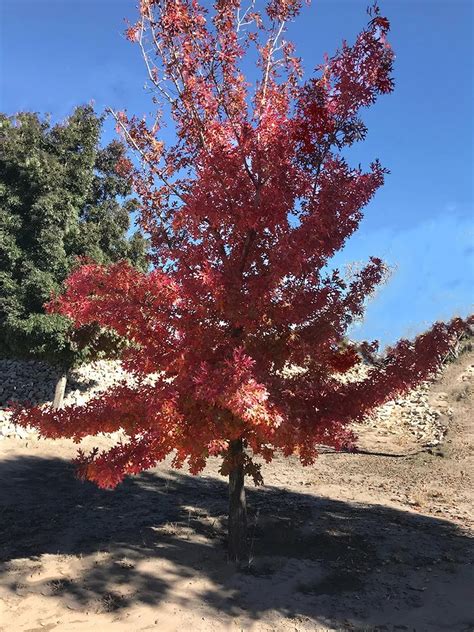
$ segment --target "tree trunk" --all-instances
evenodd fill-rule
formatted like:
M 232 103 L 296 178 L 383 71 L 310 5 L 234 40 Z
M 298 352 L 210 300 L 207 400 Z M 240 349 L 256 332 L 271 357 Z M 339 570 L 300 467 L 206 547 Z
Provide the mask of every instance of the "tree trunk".
M 68 374 L 68 370 L 64 369 L 58 379 L 56 384 L 54 397 L 53 404 L 53 409 L 56 410 L 62 408 L 63 404 Z
M 236 465 L 229 474 L 229 508 L 228 531 L 228 548 L 229 558 L 233 561 L 239 562 L 248 560 L 247 527 L 247 515 L 244 482 L 243 443 L 242 439 L 230 442 L 229 450 L 230 456 Z

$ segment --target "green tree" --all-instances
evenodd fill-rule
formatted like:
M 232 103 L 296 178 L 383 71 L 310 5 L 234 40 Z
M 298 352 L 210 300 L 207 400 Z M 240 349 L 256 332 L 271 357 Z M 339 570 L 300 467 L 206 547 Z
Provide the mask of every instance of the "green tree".
M 121 344 L 115 335 L 93 325 L 73 333 L 69 319 L 59 315 L 46 313 L 43 307 L 53 292 L 57 292 L 80 256 L 105 264 L 125 259 L 142 270 L 146 270 L 146 241 L 137 231 L 129 238 L 130 216 L 136 206 L 128 179 L 120 173 L 120 165 L 125 157 L 125 147 L 115 140 L 102 149 L 99 145 L 103 122 L 90 105 L 77 108 L 65 122 L 55 125 L 33 113 L 20 113 L 13 117 L 0 114 L 0 357 L 36 358 L 61 366 L 61 377 L 56 388 L 55 405 L 61 405 L 68 369 L 102 354 L 110 356 Z

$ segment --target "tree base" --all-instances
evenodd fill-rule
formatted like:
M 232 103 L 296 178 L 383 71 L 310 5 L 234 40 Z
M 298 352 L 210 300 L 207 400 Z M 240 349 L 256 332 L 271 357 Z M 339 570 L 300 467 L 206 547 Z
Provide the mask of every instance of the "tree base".
M 56 384 L 54 397 L 53 402 L 53 409 L 56 410 L 62 408 L 63 405 L 65 392 L 67 383 L 68 373 L 69 372 L 65 371 L 60 375 Z

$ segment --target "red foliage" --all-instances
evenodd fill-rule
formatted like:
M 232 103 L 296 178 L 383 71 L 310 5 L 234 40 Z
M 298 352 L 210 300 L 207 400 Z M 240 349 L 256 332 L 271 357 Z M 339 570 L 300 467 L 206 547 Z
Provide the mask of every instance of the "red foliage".
M 348 282 L 325 265 L 358 227 L 363 209 L 383 182 L 385 170 L 375 161 L 367 172 L 349 167 L 340 151 L 366 135 L 358 112 L 392 89 L 392 51 L 386 39 L 390 23 L 377 12 L 352 46 L 347 44 L 321 67 L 319 76 L 302 84 L 300 65 L 291 44 L 282 40 L 286 21 L 295 17 L 303 6 L 301 0 L 270 0 L 263 14 L 242 7 L 240 0 L 216 0 L 212 17 L 194 0 L 140 0 L 140 20 L 127 31 L 129 39 L 141 45 L 152 86 L 170 112 L 176 128 L 176 143 L 167 149 L 159 139 L 159 119 L 152 125 L 117 112 L 117 126 L 141 159 L 140 169 L 125 160 L 120 168 L 131 175 L 142 202 L 140 225 L 151 235 L 153 272 L 142 274 L 123 263 L 105 267 L 86 263 L 69 277 L 64 294 L 53 300 L 49 309 L 71 317 L 78 327 L 94 321 L 113 329 L 133 343 L 124 354 L 124 365 L 137 375 L 137 386 L 119 386 L 83 405 L 57 411 L 35 408 L 16 411 L 16 423 L 35 425 L 45 437 L 70 437 L 79 442 L 84 436 L 123 429 L 129 440 L 102 454 L 78 455 L 79 474 L 108 488 L 175 452 L 174 465 L 179 468 L 187 459 L 192 472 L 199 472 L 209 455 L 223 454 L 223 474 L 232 467 L 227 450 L 230 440 L 243 438 L 254 454 L 270 461 L 276 448 L 288 455 L 296 452 L 304 464 L 313 463 L 319 443 L 341 448 L 355 440 L 347 426 L 394 396 L 406 391 L 435 372 L 454 337 L 467 325 L 458 318 L 447 325 L 438 324 L 413 342 L 403 340 L 393 347 L 361 383 L 342 382 L 338 377 L 362 361 L 361 354 L 373 353 L 375 346 L 346 344 L 345 333 L 385 274 L 384 262 L 374 258 Z M 257 47 L 260 78 L 252 95 L 239 67 L 251 46 Z M 260 482 L 258 466 L 246 456 L 245 471 Z M 143 380 L 150 373 L 160 373 L 154 387 Z M 287 374 L 292 365 L 302 370 Z

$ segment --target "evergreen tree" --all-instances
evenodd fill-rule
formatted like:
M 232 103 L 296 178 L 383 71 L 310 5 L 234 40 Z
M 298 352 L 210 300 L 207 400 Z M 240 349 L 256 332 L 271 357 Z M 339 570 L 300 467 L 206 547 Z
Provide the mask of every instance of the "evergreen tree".
M 65 375 L 70 367 L 105 352 L 110 354 L 119 339 L 97 325 L 91 325 L 73 333 L 69 319 L 56 314 L 47 314 L 43 307 L 53 292 L 57 292 L 80 256 L 104 265 L 124 259 L 142 270 L 146 270 L 145 240 L 138 232 L 129 238 L 130 215 L 137 203 L 129 197 L 131 189 L 128 179 L 119 172 L 126 150 L 120 142 L 114 141 L 102 149 L 99 144 L 103 117 L 96 115 L 91 105 L 77 108 L 65 122 L 55 125 L 33 113 L 20 113 L 13 117 L 0 114 L 0 356 L 11 357 L 37 358 L 61 366 Z M 65 381 L 63 377 L 57 390 L 58 400 L 62 400 Z

